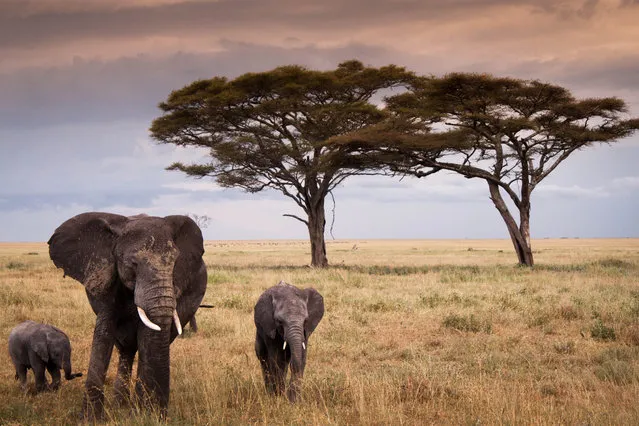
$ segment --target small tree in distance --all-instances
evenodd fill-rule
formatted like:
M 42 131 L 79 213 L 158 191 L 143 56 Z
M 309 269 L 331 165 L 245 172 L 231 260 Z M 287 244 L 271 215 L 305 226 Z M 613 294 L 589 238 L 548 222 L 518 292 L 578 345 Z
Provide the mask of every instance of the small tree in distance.
M 575 99 L 566 88 L 540 82 L 478 74 L 455 73 L 438 78 L 425 78 L 415 82 L 413 90 L 386 99 L 389 110 L 393 112 L 392 118 L 369 128 L 336 138 L 330 143 L 363 153 L 385 155 L 378 158 L 386 168 L 400 174 L 422 177 L 440 170 L 449 170 L 470 178 L 483 179 L 487 183 L 491 199 L 506 225 L 521 265 L 533 266 L 530 229 L 531 193 L 542 181 L 575 151 L 593 144 L 617 141 L 632 134 L 639 126 L 639 119 L 623 119 L 628 110 L 623 100 L 617 98 Z M 506 198 L 511 201 L 518 214 L 518 221 L 506 202 Z
M 325 199 L 328 193 L 350 176 L 382 173 L 367 158 L 337 146 L 326 146 L 326 140 L 384 121 L 389 114 L 372 103 L 371 99 L 385 89 L 406 86 L 414 74 L 394 65 L 378 68 L 366 67 L 359 61 L 352 60 L 340 64 L 334 71 L 314 71 L 298 66 L 283 66 L 267 72 L 245 74 L 230 81 L 222 77 L 200 80 L 170 94 L 166 102 L 160 104 L 163 115 L 153 121 L 150 134 L 160 143 L 210 148 L 210 161 L 204 164 L 173 163 L 167 170 L 180 170 L 190 176 L 214 178 L 222 187 L 237 187 L 253 193 L 269 188 L 277 190 L 294 201 L 305 212 L 303 217 L 293 214 L 285 215 L 304 223 L 310 235 L 312 266 L 323 267 L 328 265 L 325 243 Z
M 199 215 L 192 213 L 186 214 L 197 224 L 199 228 L 203 229 L 207 228 L 209 223 L 210 223 L 211 218 L 207 215 Z

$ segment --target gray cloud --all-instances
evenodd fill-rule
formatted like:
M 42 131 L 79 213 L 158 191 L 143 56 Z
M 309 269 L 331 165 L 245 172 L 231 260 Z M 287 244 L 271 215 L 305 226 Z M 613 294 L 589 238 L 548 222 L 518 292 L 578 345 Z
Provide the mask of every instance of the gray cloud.
M 233 77 L 246 72 L 265 71 L 283 64 L 294 63 L 317 68 L 335 67 L 341 61 L 358 57 L 365 61 L 385 64 L 384 58 L 399 59 L 403 56 L 378 47 L 357 45 L 326 49 L 310 46 L 299 48 L 285 48 L 224 41 L 225 52 L 202 54 L 180 52 L 164 57 L 155 57 L 143 55 L 111 61 L 85 60 L 78 58 L 69 67 L 32 68 L 2 75 L 0 79 L 0 127 L 39 127 L 71 122 L 91 123 L 98 122 L 104 123 L 116 120 L 148 120 L 148 127 L 152 118 L 160 114 L 156 105 L 167 97 L 170 92 L 198 79 L 221 75 Z
M 214 53 L 177 53 L 164 57 L 142 55 L 110 61 L 76 59 L 69 67 L 35 68 L 4 74 L 0 80 L 0 126 L 7 128 L 30 128 L 74 122 L 91 123 L 106 123 L 118 120 L 147 121 L 146 128 L 159 113 L 156 105 L 167 97 L 170 92 L 200 78 L 207 78 L 217 75 L 233 77 L 245 72 L 264 71 L 283 64 L 294 63 L 320 69 L 333 67 L 343 60 L 357 58 L 377 66 L 394 62 L 425 74 L 458 71 L 492 72 L 551 81 L 578 89 L 582 88 L 601 96 L 618 95 L 639 108 L 639 88 L 639 75 L 636 71 L 639 55 L 620 56 L 610 60 L 584 60 L 556 59 L 549 61 L 528 61 L 520 64 L 497 66 L 489 62 L 470 64 L 452 70 L 447 63 L 426 55 L 411 55 L 381 47 L 354 44 L 336 48 L 321 48 L 314 46 L 288 48 L 223 41 L 226 51 Z
M 255 29 L 290 29 L 343 30 L 354 31 L 362 28 L 395 22 L 401 23 L 426 21 L 430 22 L 447 18 L 471 17 L 497 7 L 514 6 L 552 11 L 554 2 L 550 0 L 519 2 L 512 0 L 456 0 L 443 2 L 436 0 L 402 0 L 398 1 L 378 0 L 359 0 L 351 1 L 331 0 L 309 3 L 292 0 L 248 1 L 222 0 L 213 2 L 189 1 L 154 6 L 122 7 L 106 10 L 102 4 L 95 11 L 88 7 L 83 10 L 74 9 L 65 11 L 63 2 L 56 10 L 30 14 L 26 8 L 16 1 L 5 3 L 0 9 L 0 42 L 0 46 L 25 47 L 59 43 L 80 38 L 113 39 L 159 35 L 192 33 L 205 30 L 220 35 L 226 30 L 240 26 L 249 26 Z M 590 10 L 589 6 L 583 6 L 581 10 Z
M 609 58 L 610 52 L 603 50 L 594 50 L 592 56 L 581 58 L 555 58 L 548 60 L 530 60 L 511 65 L 506 69 L 502 68 L 502 70 L 512 75 L 523 78 L 543 80 L 565 85 L 574 88 L 591 91 L 599 91 L 602 96 L 606 96 L 607 91 L 613 91 L 624 98 L 635 100 L 639 89 L 639 52 L 619 54 Z

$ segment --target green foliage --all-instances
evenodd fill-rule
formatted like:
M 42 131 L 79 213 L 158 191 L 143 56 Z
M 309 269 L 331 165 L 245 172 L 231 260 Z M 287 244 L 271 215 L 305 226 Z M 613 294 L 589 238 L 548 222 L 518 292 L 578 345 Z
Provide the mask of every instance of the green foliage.
M 221 308 L 234 309 L 246 311 L 252 311 L 253 305 L 245 296 L 239 295 L 233 295 L 224 297 L 220 300 L 219 305 Z
M 151 135 L 161 143 L 210 148 L 212 161 L 208 163 L 188 165 L 176 163 L 168 167 L 195 176 L 212 176 L 221 186 L 242 188 L 250 192 L 256 192 L 268 187 L 280 190 L 300 204 L 305 196 L 312 196 L 311 187 L 329 189 L 355 169 L 363 166 L 359 158 L 349 158 L 347 151 L 326 148 L 325 143 L 329 138 L 355 131 L 384 120 L 389 115 L 369 101 L 380 90 L 409 84 L 413 77 L 412 73 L 394 65 L 378 68 L 365 67 L 360 61 L 346 61 L 331 71 L 313 71 L 300 66 L 282 66 L 267 72 L 244 74 L 231 81 L 221 77 L 198 81 L 171 93 L 167 100 L 159 105 L 164 114 L 152 122 Z
M 0 286 L 0 306 L 9 307 L 13 307 L 18 306 L 32 309 L 36 307 L 41 303 L 41 299 L 39 295 L 33 292 L 29 293 L 28 292 L 20 291 L 8 286 Z
M 605 341 L 612 341 L 616 340 L 616 335 L 614 329 L 605 325 L 600 318 L 597 318 L 594 323 L 591 327 L 590 332 L 593 339 Z
M 11 261 L 5 265 L 5 268 L 11 270 L 24 270 L 28 268 L 29 267 L 27 264 L 20 262 Z
M 633 366 L 632 362 L 636 357 L 636 352 L 626 348 L 607 348 L 594 359 L 599 365 L 594 368 L 594 373 L 597 378 L 603 381 L 608 381 L 618 385 L 625 385 L 633 382 L 637 380 L 637 374 Z
M 456 330 L 476 333 L 482 331 L 486 333 L 492 333 L 492 324 L 488 321 L 484 321 L 480 320 L 472 314 L 468 315 L 450 314 L 443 319 L 442 325 L 447 328 L 451 328 Z

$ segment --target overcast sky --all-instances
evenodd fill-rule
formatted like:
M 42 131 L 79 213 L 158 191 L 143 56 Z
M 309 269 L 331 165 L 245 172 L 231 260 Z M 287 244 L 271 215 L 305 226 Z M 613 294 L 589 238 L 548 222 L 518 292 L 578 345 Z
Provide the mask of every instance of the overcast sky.
M 143 212 L 154 215 L 185 214 L 208 215 L 212 220 L 204 232 L 206 239 L 308 238 L 304 225 L 281 214 L 298 213 L 297 206 L 275 191 L 251 195 L 163 169 L 174 161 L 196 161 L 207 153 L 154 144 L 147 133 L 151 122 L 160 113 L 156 106 L 171 92 L 197 79 L 223 75 L 231 78 L 250 71 L 265 71 L 284 64 L 299 64 L 318 69 L 334 69 L 340 61 L 356 58 L 373 67 L 394 63 L 426 75 L 458 71 L 474 71 L 541 80 L 567 86 L 577 97 L 618 96 L 627 101 L 633 115 L 639 117 L 639 0 L 516 1 L 512 0 L 229 0 L 207 1 L 151 0 L 0 0 L 0 241 L 46 241 L 61 221 L 84 211 L 107 211 L 129 215 Z M 335 192 L 334 238 L 507 238 L 505 226 L 489 200 L 486 184 L 446 173 L 423 180 L 361 177 L 349 180 Z M 639 134 L 622 142 L 591 148 L 574 154 L 532 193 L 532 237 L 639 237 Z M 333 205 L 327 202 L 330 226 Z

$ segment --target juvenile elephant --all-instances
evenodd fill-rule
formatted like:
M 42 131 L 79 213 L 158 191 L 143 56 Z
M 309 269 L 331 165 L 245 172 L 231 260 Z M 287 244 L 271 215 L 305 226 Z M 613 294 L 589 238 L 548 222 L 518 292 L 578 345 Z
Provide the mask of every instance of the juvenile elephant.
M 254 309 L 254 320 L 256 327 L 255 349 L 262 368 L 266 388 L 269 393 L 283 393 L 285 386 L 285 381 L 289 364 L 291 368 L 291 376 L 287 396 L 291 402 L 295 402 L 298 397 L 306 363 L 308 339 L 322 318 L 324 313 L 323 297 L 313 288 L 299 289 L 282 281 L 279 284 L 268 289 L 259 297 Z
M 205 293 L 207 282 L 206 268 L 202 258 L 204 251 L 201 231 L 191 218 L 178 215 L 161 218 L 142 215 L 127 217 L 108 213 L 90 212 L 75 216 L 58 227 L 48 242 L 50 256 L 56 266 L 84 285 L 90 305 L 97 317 L 94 332 L 82 415 L 97 419 L 103 415 L 103 385 L 114 345 L 118 349 L 119 357 L 115 387 L 116 402 L 123 403 L 129 399 L 130 378 L 135 354 L 139 352 L 136 387 L 137 396 L 159 410 L 165 417 L 169 399 L 170 358 L 169 345 L 181 331 L 181 325 L 189 322 L 195 313 Z
M 47 390 L 57 390 L 60 385 L 61 377 L 60 370 L 64 369 L 66 381 L 82 376 L 82 373 L 71 373 L 71 347 L 69 339 L 66 334 L 54 326 L 28 321 L 24 321 L 13 328 L 9 336 L 8 345 L 9 352 L 16 371 L 15 379 L 19 380 L 22 388 L 26 390 L 26 375 L 28 369 L 32 369 L 34 373 L 37 393 Z M 53 382 L 49 385 L 45 376 L 46 369 L 51 376 Z

